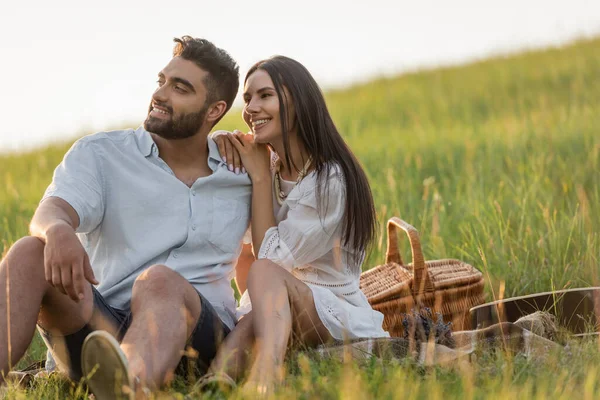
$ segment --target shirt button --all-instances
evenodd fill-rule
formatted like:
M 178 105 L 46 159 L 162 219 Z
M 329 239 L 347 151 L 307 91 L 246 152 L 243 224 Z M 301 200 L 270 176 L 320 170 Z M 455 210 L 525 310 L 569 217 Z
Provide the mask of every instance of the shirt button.
M 173 257 L 176 258 L 178 257 L 178 254 L 175 250 L 173 253 Z
M 194 190 L 193 189 L 191 193 L 193 197 L 194 196 L 196 195 L 196 191 Z
M 196 225 L 192 225 L 191 229 L 194 231 L 196 230 Z

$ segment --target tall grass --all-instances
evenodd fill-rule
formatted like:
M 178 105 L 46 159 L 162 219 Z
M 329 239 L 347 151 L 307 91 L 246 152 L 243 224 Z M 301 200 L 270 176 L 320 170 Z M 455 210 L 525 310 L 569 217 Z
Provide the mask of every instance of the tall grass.
M 325 94 L 335 121 L 369 175 L 379 215 L 382 238 L 386 219 L 395 214 L 419 228 L 426 258 L 458 257 L 484 271 L 488 301 L 497 296 L 502 282 L 506 297 L 556 289 L 600 285 L 600 184 L 600 38 L 559 48 L 494 59 L 463 66 L 413 73 Z M 573 345 L 542 363 L 502 354 L 483 355 L 476 361 L 447 368 L 425 370 L 406 361 L 376 362 L 360 367 L 302 357 L 293 364 L 283 396 L 339 398 L 488 398 L 599 398 L 598 342 Z M 4 250 L 27 232 L 27 224 L 55 168 L 68 147 L 67 143 L 23 154 L 0 156 L 0 240 Z M 59 398 L 69 390 L 47 382 L 26 393 L 30 397 Z M 364 268 L 383 262 L 385 240 L 377 241 L 370 254 Z M 237 110 L 232 112 L 219 126 L 226 129 L 245 128 Z M 29 350 L 38 357 L 42 353 L 38 342 Z M 404 258 L 410 258 L 409 248 L 403 242 Z

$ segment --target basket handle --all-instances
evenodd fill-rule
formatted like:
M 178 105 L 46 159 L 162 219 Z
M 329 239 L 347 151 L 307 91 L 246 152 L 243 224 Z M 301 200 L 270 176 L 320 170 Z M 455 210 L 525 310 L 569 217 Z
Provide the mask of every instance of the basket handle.
M 386 263 L 393 262 L 403 266 L 402 259 L 398 247 L 398 238 L 397 234 L 398 228 L 401 229 L 408 235 L 411 248 L 414 279 L 412 287 L 413 297 L 426 291 L 433 291 L 433 287 L 425 262 L 422 251 L 418 232 L 414 227 L 398 217 L 393 217 L 388 220 L 387 229 L 388 227 L 388 243 L 386 257 Z

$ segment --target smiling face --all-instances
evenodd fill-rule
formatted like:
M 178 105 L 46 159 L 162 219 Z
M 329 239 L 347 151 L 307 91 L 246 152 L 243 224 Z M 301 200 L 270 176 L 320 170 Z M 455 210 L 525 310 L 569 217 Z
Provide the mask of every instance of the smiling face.
M 147 118 L 144 123 L 144 129 L 166 139 L 182 139 L 190 137 L 198 133 L 204 124 L 208 107 L 206 87 L 204 81 L 208 73 L 197 66 L 194 62 L 186 60 L 180 57 L 174 57 L 164 69 L 158 75 L 158 87 L 153 95 Z
M 280 115 L 279 97 L 272 80 L 268 73 L 262 69 L 258 69 L 246 79 L 243 98 L 244 98 L 243 118 L 252 131 L 256 142 L 261 143 L 271 143 L 282 139 L 283 131 Z M 288 116 L 288 129 L 292 127 L 292 118 L 295 114 L 290 95 L 285 88 L 283 88 L 284 102 Z

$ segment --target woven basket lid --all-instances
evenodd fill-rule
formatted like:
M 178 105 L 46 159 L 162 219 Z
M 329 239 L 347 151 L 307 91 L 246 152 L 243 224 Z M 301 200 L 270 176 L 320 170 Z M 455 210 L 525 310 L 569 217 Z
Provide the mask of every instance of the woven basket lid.
M 361 275 L 360 282 L 361 289 L 369 300 L 369 301 L 374 302 L 395 297 L 400 297 L 404 295 L 410 296 L 410 288 L 413 278 L 413 273 L 395 263 L 389 263 L 375 267 L 365 272 Z

